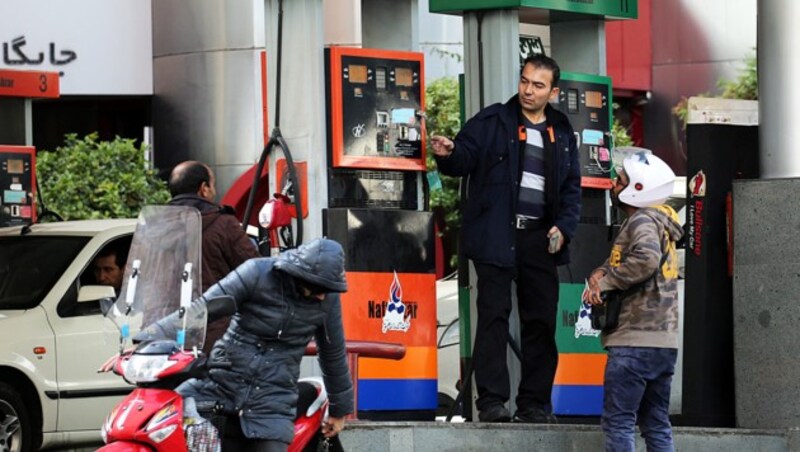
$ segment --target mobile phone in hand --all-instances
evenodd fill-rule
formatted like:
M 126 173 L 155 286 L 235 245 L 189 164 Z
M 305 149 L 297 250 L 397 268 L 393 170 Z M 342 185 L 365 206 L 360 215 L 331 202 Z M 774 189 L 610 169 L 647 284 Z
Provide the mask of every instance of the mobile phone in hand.
M 559 251 L 560 232 L 556 232 L 550 236 L 549 241 L 548 252 L 552 254 L 554 254 Z

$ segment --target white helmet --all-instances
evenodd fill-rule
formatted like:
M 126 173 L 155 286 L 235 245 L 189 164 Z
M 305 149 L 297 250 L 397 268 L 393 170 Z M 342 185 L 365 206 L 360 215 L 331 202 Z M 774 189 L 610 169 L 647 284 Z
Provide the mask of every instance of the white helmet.
M 637 152 L 624 159 L 623 168 L 629 180 L 628 184 L 619 194 L 619 200 L 626 204 L 640 208 L 663 204 L 673 191 L 675 178 L 675 174 L 665 162 L 656 156 L 642 152 Z

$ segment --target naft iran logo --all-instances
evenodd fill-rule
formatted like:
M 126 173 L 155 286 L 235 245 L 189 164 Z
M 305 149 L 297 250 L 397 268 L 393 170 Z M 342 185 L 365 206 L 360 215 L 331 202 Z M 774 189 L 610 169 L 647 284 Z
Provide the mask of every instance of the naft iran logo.
M 405 332 L 409 329 L 411 321 L 411 313 L 406 307 L 402 300 L 402 288 L 397 273 L 394 272 L 393 280 L 389 290 L 389 302 L 383 318 L 382 327 L 382 332 L 385 333 L 388 331 L 400 331 Z

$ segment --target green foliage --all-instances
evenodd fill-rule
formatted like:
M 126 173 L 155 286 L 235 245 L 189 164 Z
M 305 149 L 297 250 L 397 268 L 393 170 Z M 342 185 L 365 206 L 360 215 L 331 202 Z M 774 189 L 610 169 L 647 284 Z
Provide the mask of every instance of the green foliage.
M 732 81 L 721 79 L 717 82 L 717 86 L 721 93 L 719 96 L 714 96 L 708 92 L 700 94 L 694 97 L 720 97 L 728 99 L 758 100 L 757 56 L 754 54 L 749 56 L 745 60 L 745 66 L 736 79 Z M 682 96 L 680 100 L 672 109 L 672 113 L 678 118 L 685 129 L 688 119 L 688 99 Z
M 440 135 L 452 138 L 457 134 L 461 127 L 460 114 L 459 89 L 458 79 L 452 78 L 441 78 L 426 86 L 426 123 L 428 135 Z M 459 207 L 459 179 L 442 175 L 439 175 L 442 183 L 442 190 L 431 190 L 431 207 L 443 209 L 445 220 L 445 232 L 453 232 L 458 230 L 461 218 Z M 436 165 L 433 157 L 432 150 L 428 149 L 427 167 L 429 172 L 436 171 Z
M 37 154 L 37 175 L 42 196 L 47 208 L 68 220 L 115 218 L 134 218 L 145 204 L 165 204 L 170 198 L 165 182 L 157 178 L 154 170 L 149 170 L 145 158 L 146 146 L 134 147 L 134 140 L 117 137 L 114 141 L 98 141 L 97 133 L 92 133 L 79 140 L 76 134 L 66 134 L 65 145 L 53 151 L 42 151 Z
M 457 78 L 440 78 L 426 86 L 426 127 L 428 136 L 439 135 L 453 138 L 461 128 L 459 85 Z M 444 218 L 445 226 L 441 234 L 454 242 L 459 232 L 461 219 L 460 204 L 460 179 L 439 174 L 436 170 L 436 164 L 430 147 L 427 151 L 427 167 L 429 174 L 434 172 L 441 181 L 441 190 L 434 189 L 430 190 L 430 205 L 432 209 L 442 214 Z M 449 260 L 450 266 L 454 268 L 457 264 L 457 255 L 452 255 Z
M 757 100 L 758 94 L 757 59 L 755 54 L 746 57 L 745 66 L 735 81 L 724 80 L 720 80 L 717 85 L 722 92 L 722 97 L 730 99 Z
M 634 144 L 632 139 L 627 129 L 614 117 L 612 124 L 611 133 L 613 138 L 613 142 L 615 147 L 620 146 L 631 146 Z

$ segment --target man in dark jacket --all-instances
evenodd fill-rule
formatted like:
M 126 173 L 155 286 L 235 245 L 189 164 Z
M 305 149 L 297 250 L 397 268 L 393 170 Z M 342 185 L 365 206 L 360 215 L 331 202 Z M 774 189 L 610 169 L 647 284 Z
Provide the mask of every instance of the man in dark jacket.
M 213 401 L 222 404 L 224 414 L 238 415 L 242 431 L 251 450 L 285 450 L 293 438 L 298 389 L 299 366 L 310 339 L 316 339 L 319 361 L 330 403 L 328 420 L 323 426 L 323 434 L 328 437 L 336 435 L 344 426 L 344 417 L 354 410 L 353 390 L 347 361 L 339 293 L 346 291 L 343 248 L 336 241 L 322 238 L 285 252 L 275 258 L 264 258 L 248 260 L 204 293 L 205 300 L 228 294 L 236 301 L 237 309 L 223 338 L 215 344 L 209 358 L 210 376 L 205 379 L 192 379 L 182 384 L 177 390 L 183 397 L 193 397 L 198 405 Z M 173 336 L 162 332 L 175 327 L 177 317 L 172 315 L 148 327 L 143 338 Z M 213 366 L 214 362 L 227 363 L 221 368 Z
M 512 281 L 516 281 L 522 344 L 522 368 L 514 420 L 518 422 L 555 422 L 551 404 L 551 394 L 558 358 L 555 337 L 558 285 L 557 265 L 568 263 L 567 245 L 575 234 L 580 212 L 580 178 L 579 159 L 573 130 L 566 116 L 549 105 L 550 100 L 558 98 L 560 70 L 555 61 L 543 55 L 535 55 L 526 59 L 521 72 L 517 95 L 504 104 L 495 104 L 482 110 L 466 123 L 454 140 L 438 136 L 431 137 L 431 145 L 440 171 L 446 175 L 468 177 L 468 200 L 464 206 L 461 242 L 465 255 L 473 260 L 478 278 L 478 319 L 473 357 L 478 394 L 477 405 L 481 422 L 508 422 L 512 417 L 505 406 L 510 393 L 506 355 L 509 326 Z
M 227 206 L 221 206 L 215 203 L 216 191 L 214 173 L 208 165 L 198 161 L 186 161 L 177 165 L 171 173 L 169 181 L 170 192 L 173 197 L 168 204 L 195 207 L 200 211 L 202 216 L 202 254 L 201 271 L 203 292 L 248 259 L 260 256 L 255 245 L 245 233 L 235 216 L 234 210 Z M 209 325 L 204 351 L 208 353 L 216 340 L 221 337 L 228 325 L 230 318 L 223 318 Z

